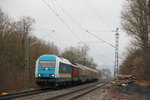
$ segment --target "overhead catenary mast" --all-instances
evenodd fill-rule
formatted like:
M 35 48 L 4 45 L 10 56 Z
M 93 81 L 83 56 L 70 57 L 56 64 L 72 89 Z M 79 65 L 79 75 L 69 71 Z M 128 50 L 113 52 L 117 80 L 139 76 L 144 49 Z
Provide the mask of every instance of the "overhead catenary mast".
M 116 31 L 116 35 L 115 33 L 116 37 L 115 48 L 115 60 L 114 73 L 114 77 L 117 77 L 118 76 L 119 66 L 118 67 L 119 63 L 118 65 L 119 52 L 118 54 L 119 48 L 119 29 L 117 27 Z
M 150 0 L 147 0 L 147 5 L 148 13 L 147 17 L 148 29 L 148 44 L 150 44 Z
M 29 86 L 28 84 L 29 78 L 28 80 L 29 76 L 29 67 L 28 69 L 29 63 L 29 44 L 28 46 L 29 43 L 28 38 L 29 40 L 28 36 L 29 32 L 28 34 L 28 27 L 26 24 L 24 27 L 24 35 L 25 33 L 24 40 L 25 41 L 24 48 L 24 91 L 27 91 Z

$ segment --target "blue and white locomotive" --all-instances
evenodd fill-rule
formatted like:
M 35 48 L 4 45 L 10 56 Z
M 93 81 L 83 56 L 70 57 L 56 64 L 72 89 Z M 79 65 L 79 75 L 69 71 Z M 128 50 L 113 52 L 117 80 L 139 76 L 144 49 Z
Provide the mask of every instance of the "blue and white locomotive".
M 61 85 L 74 84 L 84 83 L 87 82 L 94 81 L 98 80 L 98 71 L 82 65 L 80 64 L 73 64 L 68 60 L 58 56 L 45 54 L 39 57 L 36 62 L 35 75 L 36 83 L 42 88 L 53 87 L 57 87 Z
M 37 59 L 36 63 L 35 74 L 36 83 L 42 88 L 45 88 L 50 86 L 51 87 L 55 86 L 56 87 L 62 84 L 70 83 L 71 81 L 71 75 L 72 71 L 71 64 L 68 60 L 60 57 L 54 56 L 56 55 L 50 55 L 46 54 L 41 56 Z

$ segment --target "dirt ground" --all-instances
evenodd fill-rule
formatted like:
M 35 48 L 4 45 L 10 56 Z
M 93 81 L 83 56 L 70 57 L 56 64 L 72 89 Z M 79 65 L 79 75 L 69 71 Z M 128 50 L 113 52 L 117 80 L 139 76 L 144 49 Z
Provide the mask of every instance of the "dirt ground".
M 108 89 L 103 99 L 101 100 L 150 100 L 150 88 L 148 87 L 140 87 L 134 84 L 126 86 L 125 87 L 115 86 L 110 86 L 112 87 Z

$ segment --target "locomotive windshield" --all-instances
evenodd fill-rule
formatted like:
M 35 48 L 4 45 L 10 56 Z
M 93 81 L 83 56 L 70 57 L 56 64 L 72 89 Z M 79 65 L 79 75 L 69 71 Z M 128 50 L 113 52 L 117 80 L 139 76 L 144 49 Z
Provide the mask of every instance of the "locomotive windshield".
M 39 61 L 39 67 L 55 67 L 55 62 L 53 61 Z

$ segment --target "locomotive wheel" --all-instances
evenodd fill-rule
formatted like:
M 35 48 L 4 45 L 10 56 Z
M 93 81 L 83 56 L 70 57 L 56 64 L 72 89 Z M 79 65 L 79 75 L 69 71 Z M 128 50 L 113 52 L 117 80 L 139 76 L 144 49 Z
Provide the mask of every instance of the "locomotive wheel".
M 55 88 L 58 88 L 59 87 L 59 83 L 55 83 Z

